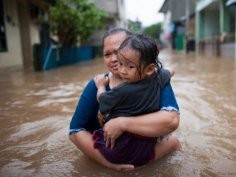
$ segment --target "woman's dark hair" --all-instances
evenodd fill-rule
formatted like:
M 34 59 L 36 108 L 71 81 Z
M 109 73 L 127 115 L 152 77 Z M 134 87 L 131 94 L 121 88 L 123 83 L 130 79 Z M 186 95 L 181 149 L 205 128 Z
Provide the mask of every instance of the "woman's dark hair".
M 126 34 L 127 36 L 132 35 L 132 32 L 127 29 L 123 28 L 115 27 L 116 28 L 112 28 L 106 31 L 104 34 L 102 41 L 102 45 L 104 45 L 104 40 L 109 36 L 113 34 L 119 33 L 122 32 Z
M 126 47 L 138 52 L 140 55 L 140 63 L 138 67 L 139 69 L 139 73 L 141 76 L 141 66 L 143 65 L 145 67 L 149 65 L 150 64 L 155 64 L 158 73 L 162 67 L 162 64 L 158 58 L 159 52 L 156 41 L 152 38 L 144 35 L 145 34 L 131 34 L 133 35 L 129 35 L 122 43 L 118 49 L 118 52 L 122 49 Z

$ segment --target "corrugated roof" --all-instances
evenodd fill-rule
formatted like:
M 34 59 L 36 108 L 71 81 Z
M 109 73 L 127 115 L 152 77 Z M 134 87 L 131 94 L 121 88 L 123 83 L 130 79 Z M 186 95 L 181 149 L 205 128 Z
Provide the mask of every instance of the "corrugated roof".
M 159 12 L 164 13 L 166 13 L 168 9 L 169 0 L 165 0 L 162 6 L 159 11 Z

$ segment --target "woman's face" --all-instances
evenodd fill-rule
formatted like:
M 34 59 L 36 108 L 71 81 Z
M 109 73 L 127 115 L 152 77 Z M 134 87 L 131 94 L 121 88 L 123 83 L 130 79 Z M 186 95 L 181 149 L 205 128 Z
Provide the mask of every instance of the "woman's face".
M 106 37 L 104 41 L 103 48 L 104 62 L 108 70 L 113 74 L 117 76 L 118 76 L 118 66 L 117 53 L 117 49 L 118 49 L 120 45 L 124 40 L 127 36 L 125 32 L 119 32 L 112 34 Z

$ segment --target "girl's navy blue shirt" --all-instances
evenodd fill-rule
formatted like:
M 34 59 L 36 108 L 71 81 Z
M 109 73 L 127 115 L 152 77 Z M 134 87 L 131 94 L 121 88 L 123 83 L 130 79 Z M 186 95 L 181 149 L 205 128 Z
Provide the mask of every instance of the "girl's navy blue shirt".
M 69 134 L 71 134 L 84 130 L 88 131 L 92 133 L 95 130 L 101 128 L 101 127 L 98 121 L 98 116 L 99 104 L 97 100 L 97 88 L 93 79 L 88 82 L 80 98 L 73 116 L 71 120 L 69 130 Z M 169 83 L 161 90 L 160 105 L 160 110 L 173 111 L 179 112 L 179 108 L 173 91 L 170 83 Z M 106 90 L 110 90 L 109 86 Z

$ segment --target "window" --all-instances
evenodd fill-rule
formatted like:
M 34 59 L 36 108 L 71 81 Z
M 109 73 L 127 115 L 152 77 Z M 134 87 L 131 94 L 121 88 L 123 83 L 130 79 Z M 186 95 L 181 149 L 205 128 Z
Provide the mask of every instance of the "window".
M 0 0 L 0 52 L 4 52 L 7 51 L 7 47 L 6 36 L 5 28 L 4 19 L 4 13 L 3 2 L 4 1 Z

